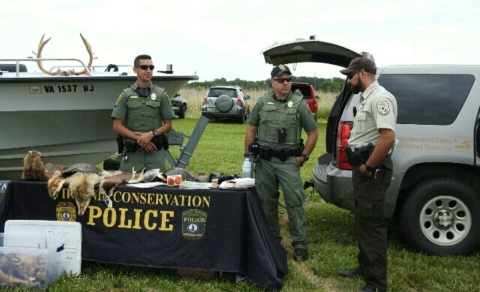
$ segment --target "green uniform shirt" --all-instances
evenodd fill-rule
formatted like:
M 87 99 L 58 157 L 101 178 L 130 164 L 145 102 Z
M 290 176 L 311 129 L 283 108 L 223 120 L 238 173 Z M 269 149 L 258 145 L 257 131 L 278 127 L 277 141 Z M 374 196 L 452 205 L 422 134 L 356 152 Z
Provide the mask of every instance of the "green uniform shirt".
M 137 82 L 133 85 L 124 89 L 117 100 L 111 115 L 112 118 L 118 118 L 124 122 L 125 127 L 133 131 L 139 131 L 144 132 L 153 130 L 161 126 L 165 120 L 169 120 L 174 118 L 174 113 L 167 93 L 163 88 L 155 86 L 151 82 L 149 86 L 151 92 L 145 97 L 141 97 L 137 91 L 139 88 Z
M 248 123 L 253 126 L 257 127 L 261 127 L 261 121 L 262 111 L 269 110 L 276 108 L 278 116 L 284 114 L 289 115 L 294 101 L 300 97 L 291 93 L 288 95 L 285 101 L 279 101 L 274 98 L 274 92 L 270 91 L 260 98 L 254 107 L 249 117 Z M 295 114 L 292 116 L 290 122 L 296 125 L 289 124 L 287 125 L 276 125 L 269 130 L 271 135 L 277 135 L 277 127 L 295 127 L 298 125 L 299 129 L 303 128 L 307 133 L 319 127 L 312 116 L 307 104 L 304 100 L 301 100 L 300 104 L 297 108 Z M 295 149 L 300 145 L 290 145 L 279 143 L 274 143 L 270 141 L 265 141 L 259 137 L 258 143 L 263 146 L 267 146 L 274 150 L 285 149 Z M 302 131 L 300 131 L 294 135 L 300 136 Z M 279 116 L 278 121 L 282 118 Z

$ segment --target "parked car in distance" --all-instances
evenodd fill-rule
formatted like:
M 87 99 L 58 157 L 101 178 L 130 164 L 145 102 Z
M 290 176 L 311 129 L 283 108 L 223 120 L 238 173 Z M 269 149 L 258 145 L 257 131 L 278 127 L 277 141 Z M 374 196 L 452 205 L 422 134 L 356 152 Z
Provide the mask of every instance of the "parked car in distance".
M 318 117 L 318 96 L 316 96 L 315 90 L 312 84 L 308 83 L 292 82 L 292 86 L 291 89 L 292 93 L 299 93 L 304 96 L 303 97 L 303 98 L 309 107 L 312 114 L 312 115 L 316 121 Z
M 376 73 L 377 82 L 394 95 L 398 106 L 398 114 L 395 132 L 398 143 L 392 155 L 393 165 L 393 176 L 385 197 L 384 217 L 398 219 L 400 232 L 406 243 L 415 250 L 431 254 L 468 255 L 480 249 L 480 110 L 480 86 L 477 81 L 480 77 L 480 66 L 444 65 L 403 65 L 379 67 Z M 355 203 L 352 181 L 352 167 L 348 162 L 345 152 L 354 121 L 365 121 L 366 116 L 355 114 L 362 94 L 354 94 L 348 84 L 334 101 L 326 126 L 326 153 L 319 157 L 312 171 L 314 187 L 325 201 L 345 209 L 355 211 Z M 265 59 L 273 64 L 290 63 L 300 59 L 304 62 L 321 62 L 346 67 L 351 60 L 362 55 L 337 45 L 313 40 L 300 40 L 278 45 L 264 52 Z M 362 53 L 366 58 L 370 55 Z
M 243 124 L 248 118 L 250 114 L 250 103 L 249 105 L 250 96 L 244 94 L 243 90 L 240 86 L 232 85 L 212 85 L 208 91 L 202 105 L 202 114 L 211 119 L 223 119 L 234 120 L 241 124 Z
M 187 108 L 187 101 L 181 97 L 179 93 L 177 93 L 171 100 L 171 104 L 175 114 L 176 115 L 181 119 L 184 119 Z

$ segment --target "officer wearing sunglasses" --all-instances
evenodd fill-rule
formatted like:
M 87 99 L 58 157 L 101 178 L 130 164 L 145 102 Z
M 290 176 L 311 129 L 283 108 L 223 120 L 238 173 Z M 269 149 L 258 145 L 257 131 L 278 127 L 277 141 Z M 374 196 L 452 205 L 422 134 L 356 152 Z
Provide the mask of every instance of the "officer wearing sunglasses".
M 278 213 L 278 187 L 282 188 L 288 216 L 290 234 L 295 252 L 293 257 L 294 261 L 304 261 L 308 259 L 308 248 L 304 202 L 305 193 L 303 183 L 300 174 L 300 168 L 308 159 L 315 146 L 318 137 L 317 124 L 310 112 L 308 106 L 301 96 L 291 93 L 292 73 L 287 65 L 277 65 L 271 72 L 271 84 L 273 89 L 258 100 L 249 117 L 245 140 L 245 153 L 250 152 L 251 145 L 257 145 L 256 150 L 255 185 L 270 228 L 274 236 L 281 241 Z M 307 134 L 307 139 L 304 146 L 301 138 L 302 128 Z
M 166 140 L 165 133 L 169 132 L 172 128 L 172 120 L 174 113 L 169 100 L 168 95 L 164 88 L 156 86 L 151 81 L 154 67 L 150 55 L 140 55 L 135 58 L 133 70 L 137 75 L 137 81 L 131 86 L 125 88 L 119 96 L 117 100 L 111 116 L 114 119 L 113 124 L 113 130 L 120 136 L 119 143 L 124 145 L 119 145 L 119 149 L 123 148 L 123 155 L 119 170 L 125 172 L 131 172 L 133 166 L 136 171 L 155 169 L 159 169 L 166 172 L 166 164 L 165 160 L 166 154 L 165 144 Z

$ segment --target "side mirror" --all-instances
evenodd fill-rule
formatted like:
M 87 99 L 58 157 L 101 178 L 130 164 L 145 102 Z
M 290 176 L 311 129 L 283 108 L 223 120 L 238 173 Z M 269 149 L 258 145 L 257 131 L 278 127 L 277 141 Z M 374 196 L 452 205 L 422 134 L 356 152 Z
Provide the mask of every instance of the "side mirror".
M 244 98 L 246 100 L 250 99 L 250 96 L 249 95 L 245 95 Z
M 321 98 L 317 95 L 315 96 L 317 100 L 317 101 Z

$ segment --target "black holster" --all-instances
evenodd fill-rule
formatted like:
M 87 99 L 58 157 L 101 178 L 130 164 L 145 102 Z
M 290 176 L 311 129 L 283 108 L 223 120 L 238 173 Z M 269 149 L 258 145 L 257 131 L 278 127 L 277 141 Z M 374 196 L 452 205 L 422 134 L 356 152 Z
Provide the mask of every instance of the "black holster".
M 166 135 L 164 134 L 161 135 L 158 135 L 152 138 L 152 144 L 153 142 L 156 147 L 158 151 L 159 150 L 162 148 L 163 148 L 166 150 L 170 149 L 169 148 L 168 140 Z
M 366 163 L 367 161 L 374 149 L 373 143 L 369 143 L 368 145 L 357 148 L 356 147 L 353 151 L 350 147 L 345 148 L 345 152 L 348 162 L 353 166 L 357 166 L 361 164 Z
M 134 153 L 136 151 L 137 147 L 137 145 L 136 140 L 131 139 L 129 138 L 125 138 L 124 141 L 125 149 L 130 153 Z
M 118 154 L 125 154 L 124 151 L 132 153 L 136 151 L 136 141 L 132 139 L 126 138 L 125 138 L 122 136 L 118 135 L 117 138 L 117 142 Z

